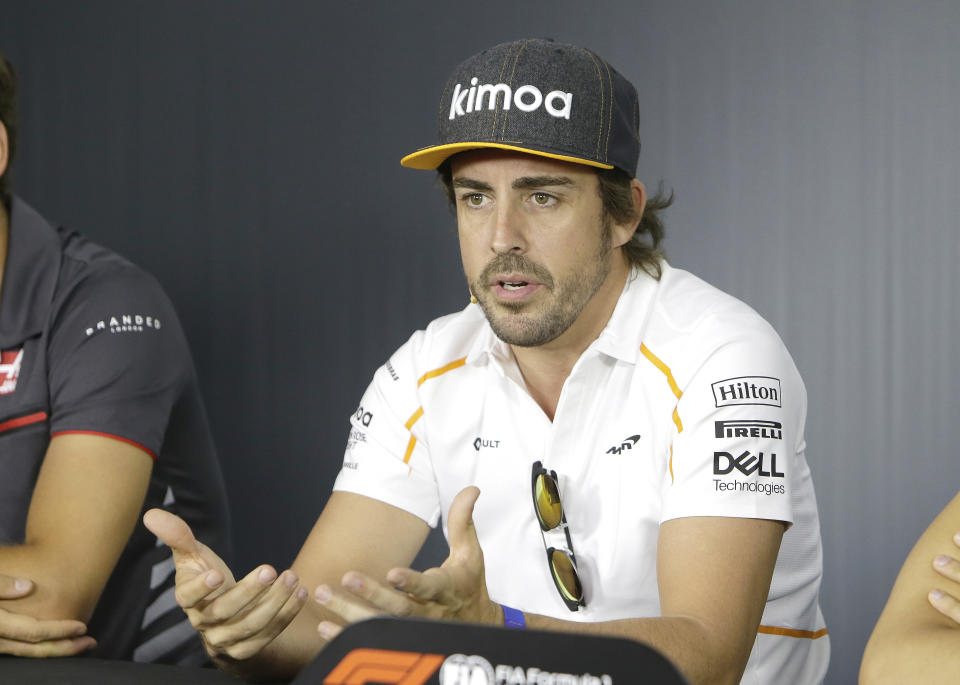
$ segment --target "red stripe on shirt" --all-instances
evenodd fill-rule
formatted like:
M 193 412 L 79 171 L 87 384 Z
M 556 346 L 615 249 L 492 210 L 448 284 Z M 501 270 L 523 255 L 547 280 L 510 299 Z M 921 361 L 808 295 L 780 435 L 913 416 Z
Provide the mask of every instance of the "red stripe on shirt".
M 23 426 L 41 422 L 47 420 L 48 416 L 46 412 L 43 411 L 11 419 L 0 423 L 0 433 L 2 433 Z
M 144 451 L 150 456 L 153 461 L 158 460 L 154 452 L 138 442 L 120 436 L 96 431 L 80 430 L 64 430 L 51 435 L 51 438 L 62 435 L 73 434 L 78 434 L 91 435 L 110 438 L 132 445 Z

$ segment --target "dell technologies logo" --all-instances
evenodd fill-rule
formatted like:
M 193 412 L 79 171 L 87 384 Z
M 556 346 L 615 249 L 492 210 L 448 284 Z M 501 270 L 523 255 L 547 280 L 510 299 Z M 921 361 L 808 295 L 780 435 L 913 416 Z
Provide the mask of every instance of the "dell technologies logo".
M 779 379 L 771 377 L 738 377 L 716 382 L 711 384 L 717 408 L 726 406 L 739 405 L 763 405 L 781 407 L 781 387 Z
M 488 111 L 497 108 L 498 98 L 502 96 L 502 110 L 509 110 L 512 104 L 518 109 L 524 112 L 532 112 L 543 106 L 547 113 L 556 118 L 570 119 L 573 94 L 557 90 L 551 91 L 544 96 L 538 87 L 531 85 L 522 85 L 514 90 L 508 85 L 503 83 L 478 85 L 478 77 L 472 77 L 469 89 L 464 89 L 460 83 L 456 84 L 453 94 L 449 114 L 449 120 L 483 109 L 484 98 L 486 98 Z
M 715 421 L 715 438 L 761 438 L 782 440 L 782 424 L 774 421 L 756 420 L 730 420 L 726 421 Z
M 714 452 L 713 475 L 724 475 L 729 474 L 735 469 L 744 475 L 749 476 L 756 472 L 760 476 L 776 478 L 783 478 L 785 473 L 777 471 L 777 455 L 773 453 L 766 455 L 761 451 L 755 456 L 748 450 L 735 457 L 729 452 Z M 766 465 L 770 470 L 764 469 Z

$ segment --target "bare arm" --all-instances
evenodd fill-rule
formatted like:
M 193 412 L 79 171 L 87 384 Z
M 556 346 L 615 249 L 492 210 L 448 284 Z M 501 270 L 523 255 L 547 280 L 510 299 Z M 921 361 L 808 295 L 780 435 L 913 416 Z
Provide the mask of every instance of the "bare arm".
M 7 641 L 0 644 L 0 652 L 36 656 L 75 653 L 96 644 L 89 638 L 65 639 L 86 632 L 83 623 L 91 616 L 106 583 L 134 527 L 145 496 L 152 465 L 149 455 L 138 447 L 107 437 L 66 433 L 52 439 L 46 453 L 32 497 L 26 525 L 25 542 L 21 545 L 0 547 L 0 573 L 33 581 L 32 592 L 18 599 L 0 599 L 0 636 Z
M 662 617 L 584 623 L 526 614 L 529 627 L 623 637 L 651 644 L 671 659 L 693 684 L 738 683 L 747 662 L 763 612 L 784 527 L 780 521 L 715 517 L 697 517 L 672 520 L 662 524 L 658 548 L 658 568 Z M 440 568 L 421 573 L 399 568 L 388 571 L 385 584 L 375 579 L 385 577 L 351 573 L 343 579 L 347 591 L 326 588 L 326 606 L 350 621 L 385 612 L 503 625 L 502 610 L 487 597 L 481 552 L 472 523 L 472 508 L 479 491 L 468 487 L 455 498 L 448 521 L 452 554 Z M 329 637 L 336 633 L 337 628 L 328 622 L 323 629 Z M 378 608 L 369 610 L 367 601 Z M 393 590 L 400 587 L 407 595 Z
M 958 549 L 952 541 L 960 526 L 960 493 L 957 494 L 921 536 L 906 559 L 896 580 L 886 605 L 867 644 L 860 670 L 860 682 L 864 684 L 952 682 L 960 671 L 960 581 L 960 565 L 953 561 L 943 566 L 935 566 L 934 560 L 940 557 L 958 557 Z M 930 592 L 936 589 L 943 594 L 939 599 L 930 597 Z
M 145 517 L 146 525 L 173 549 L 177 570 L 177 599 L 204 640 L 208 651 L 222 668 L 248 679 L 287 678 L 295 674 L 319 652 L 326 642 L 317 631 L 319 622 L 336 618 L 314 602 L 307 602 L 306 588 L 338 582 L 348 569 L 360 569 L 382 578 L 390 568 L 411 564 L 430 530 L 424 521 L 400 509 L 368 497 L 344 492 L 333 492 L 291 568 L 278 576 L 270 567 L 259 567 L 235 585 L 229 571 L 212 551 L 196 543 L 185 524 L 168 513 L 152 510 Z

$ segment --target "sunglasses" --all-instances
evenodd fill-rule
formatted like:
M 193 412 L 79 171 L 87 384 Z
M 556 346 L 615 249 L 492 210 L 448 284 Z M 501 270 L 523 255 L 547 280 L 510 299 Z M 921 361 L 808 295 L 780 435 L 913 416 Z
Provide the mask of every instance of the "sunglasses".
M 576 569 L 576 562 L 571 538 L 561 503 L 556 471 L 546 471 L 539 460 L 532 466 L 532 493 L 534 508 L 540 527 L 549 566 L 553 580 L 562 600 L 571 611 L 577 611 L 580 606 L 585 606 L 580 579 Z M 559 527 L 565 534 L 567 546 L 564 550 L 548 546 L 544 534 Z

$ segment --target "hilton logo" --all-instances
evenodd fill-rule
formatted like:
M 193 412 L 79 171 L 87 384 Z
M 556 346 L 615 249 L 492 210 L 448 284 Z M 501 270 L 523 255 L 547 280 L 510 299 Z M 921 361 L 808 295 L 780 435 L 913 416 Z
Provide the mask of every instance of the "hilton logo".
M 763 405 L 781 407 L 781 388 L 779 379 L 771 377 L 738 377 L 716 382 L 711 384 L 716 407 L 736 405 Z

